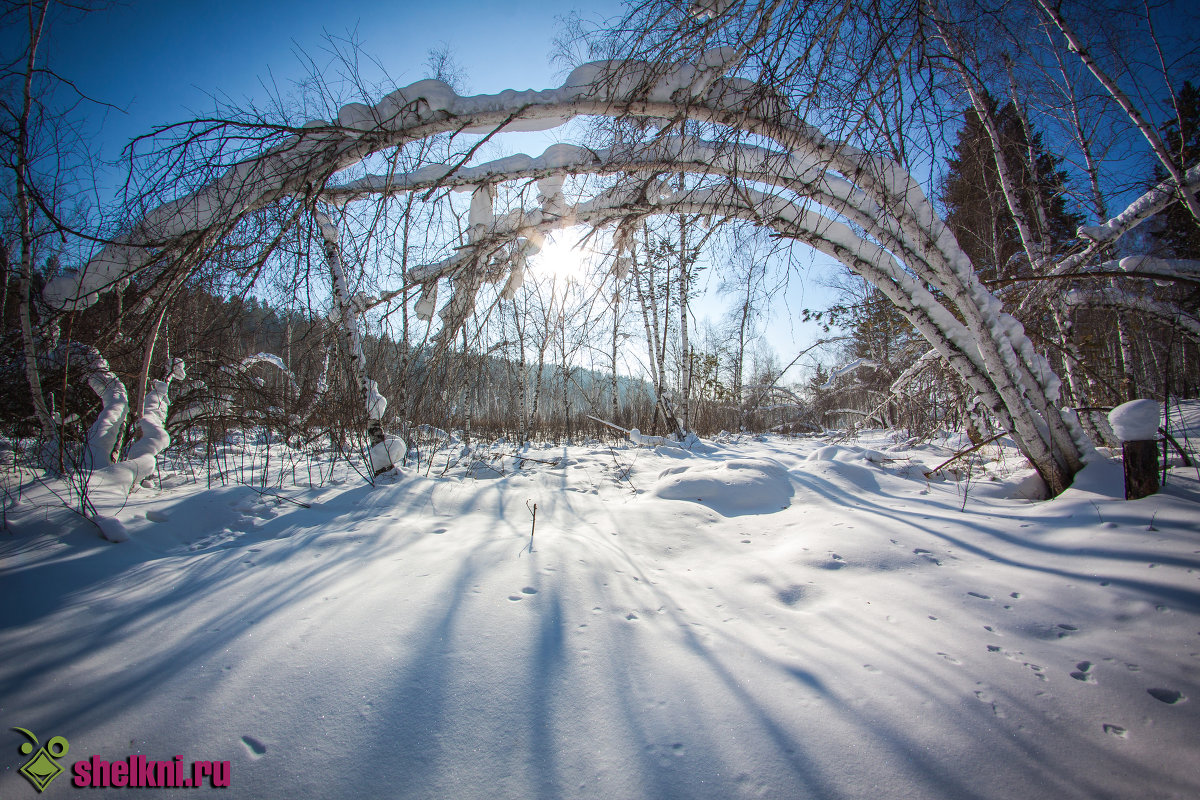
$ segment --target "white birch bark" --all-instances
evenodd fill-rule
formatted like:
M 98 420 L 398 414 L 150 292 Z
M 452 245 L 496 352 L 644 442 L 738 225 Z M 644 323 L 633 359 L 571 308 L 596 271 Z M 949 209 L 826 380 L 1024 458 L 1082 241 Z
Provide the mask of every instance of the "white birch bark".
M 346 277 L 338 237 L 338 229 L 327 215 L 318 212 L 317 220 L 324 242 L 324 252 L 331 276 L 338 324 L 347 348 L 347 353 L 353 379 L 360 392 L 367 418 L 366 429 L 370 451 L 370 466 L 375 476 L 394 468 L 393 453 L 382 427 L 382 419 L 388 401 L 378 392 L 378 383 L 368 377 L 358 320 L 359 314 Z

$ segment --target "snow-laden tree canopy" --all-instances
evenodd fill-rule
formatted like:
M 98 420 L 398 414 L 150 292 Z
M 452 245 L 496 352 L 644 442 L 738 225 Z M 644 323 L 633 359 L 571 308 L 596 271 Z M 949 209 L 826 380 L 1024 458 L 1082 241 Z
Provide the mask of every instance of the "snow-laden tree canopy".
M 916 180 L 896 162 L 825 137 L 765 86 L 726 73 L 737 55 L 727 48 L 709 51 L 696 62 L 664 65 L 633 61 L 606 61 L 581 65 L 558 88 L 462 97 L 440 80 L 424 80 L 394 91 L 375 104 L 348 103 L 332 121 L 310 121 L 281 144 L 237 164 L 199 191 L 154 209 L 121 238 L 103 249 L 78 273 L 57 278 L 46 287 L 44 300 L 58 310 L 86 307 L 107 289 L 169 267 L 179 242 L 221 237 L 245 215 L 297 196 L 319 211 L 338 315 L 352 355 L 361 353 L 357 330 L 359 313 L 396 295 L 351 296 L 337 223 L 340 209 L 401 196 L 426 199 L 432 190 L 449 188 L 472 192 L 465 241 L 452 256 L 409 270 L 409 277 L 427 287 L 417 312 L 432 313 L 437 281 L 450 278 L 451 293 L 440 309 L 443 337 L 452 335 L 468 316 L 482 283 L 505 281 L 502 297 L 511 297 L 521 284 L 525 261 L 552 231 L 576 225 L 614 228 L 613 272 L 624 274 L 629 222 L 667 213 L 743 219 L 828 254 L 873 284 L 906 316 L 975 393 L 974 404 L 1008 430 L 1055 494 L 1067 487 L 1091 446 L 1072 412 L 1060 407 L 1060 382 L 1017 321 L 986 288 Z M 581 115 L 627 121 L 650 133 L 595 148 L 561 143 L 536 156 L 516 155 L 481 164 L 433 163 L 405 173 L 342 175 L 377 152 L 447 133 L 490 133 L 549 129 Z M 1157 204 L 1169 202 L 1169 192 L 1152 193 L 1104 227 L 1083 232 L 1091 239 L 1110 243 Z M 496 186 L 537 182 L 538 203 L 504 212 L 495 208 Z M 352 357 L 377 444 L 380 400 L 360 361 Z M 608 175 L 600 190 L 577 198 L 564 195 L 565 176 Z M 1086 257 L 1057 266 L 1063 273 L 1085 266 Z

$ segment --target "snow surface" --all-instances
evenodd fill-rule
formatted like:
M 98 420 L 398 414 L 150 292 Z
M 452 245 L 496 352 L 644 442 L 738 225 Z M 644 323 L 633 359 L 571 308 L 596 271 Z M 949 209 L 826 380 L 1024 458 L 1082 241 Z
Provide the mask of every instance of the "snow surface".
M 68 763 L 94 755 L 231 760 L 231 797 L 579 798 L 1193 798 L 1200 795 L 1195 749 L 1200 724 L 1200 474 L 1175 467 L 1162 493 L 1124 502 L 1119 464 L 1098 457 L 1063 496 L 1041 504 L 1010 498 L 1031 473 L 1004 440 L 956 463 L 960 481 L 922 475 L 966 442 L 962 437 L 901 445 L 881 433 L 855 441 L 728 436 L 689 449 L 602 445 L 479 448 L 468 458 L 404 470 L 396 481 L 367 486 L 346 467 L 317 485 L 212 487 L 171 474 L 104 514 L 120 522 L 130 541 L 112 545 L 29 476 L 7 471 L 0 565 L 0 712 L 4 724 L 70 739 Z M 0 761 L 0 797 L 28 795 L 15 744 Z M 45 794 L 66 797 L 72 791 L 64 775 Z M 227 445 L 243 453 L 256 446 L 248 435 Z

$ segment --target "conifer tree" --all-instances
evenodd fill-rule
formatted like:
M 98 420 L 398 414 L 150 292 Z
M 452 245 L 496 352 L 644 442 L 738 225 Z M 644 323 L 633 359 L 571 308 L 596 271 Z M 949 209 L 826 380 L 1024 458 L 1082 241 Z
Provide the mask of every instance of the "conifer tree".
M 1016 225 L 1003 193 L 990 141 L 978 113 L 968 108 L 954 148 L 955 156 L 948 160 L 948 170 L 942 179 L 940 198 L 945 208 L 946 221 L 976 268 L 986 278 L 1015 277 L 1028 272 L 1015 257 L 1022 254 L 1022 246 Z M 1037 130 L 1031 130 L 1029 137 L 1014 105 L 1008 102 L 995 113 L 1006 159 L 1015 177 L 1023 206 L 1029 210 L 1040 209 L 1040 214 L 1032 214 L 1033 234 L 1047 252 L 1052 252 L 1074 239 L 1081 217 L 1067 210 L 1065 198 L 1066 173 L 1060 169 L 1061 159 L 1049 154 Z
M 1188 80 L 1183 85 L 1176 98 L 1178 117 L 1173 117 L 1161 127 L 1164 142 L 1182 169 L 1186 170 L 1200 161 L 1200 91 Z M 1200 226 L 1183 203 L 1174 203 L 1160 214 L 1160 226 L 1154 237 L 1170 257 L 1187 259 L 1200 259 Z M 1156 166 L 1153 179 L 1156 183 L 1167 179 L 1166 171 L 1160 166 Z

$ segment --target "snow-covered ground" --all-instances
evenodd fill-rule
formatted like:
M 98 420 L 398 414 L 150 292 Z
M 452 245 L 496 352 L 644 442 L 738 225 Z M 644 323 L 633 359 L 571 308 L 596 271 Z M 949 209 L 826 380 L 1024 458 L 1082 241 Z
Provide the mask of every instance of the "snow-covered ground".
M 131 541 L 109 544 L 90 523 L 51 503 L 45 488 L 27 486 L 0 536 L 0 724 L 70 740 L 64 766 L 91 756 L 231 761 L 231 797 L 428 798 L 1195 798 L 1200 789 L 1200 474 L 1177 467 L 1160 495 L 1125 503 L 1119 465 L 1101 459 L 1087 468 L 1070 491 L 1048 503 L 1013 497 L 1033 484 L 1014 451 L 995 445 L 958 480 L 924 478 L 961 443 L 897 444 L 882 433 L 855 440 L 724 437 L 686 450 L 604 445 L 532 448 L 484 467 L 423 470 L 374 487 L 357 480 L 269 490 L 164 481 L 170 488 L 140 491 L 118 512 Z M 22 736 L 9 730 L 0 749 L 0 797 L 33 796 L 18 770 Z M 48 787 L 49 798 L 73 793 L 68 773 Z

